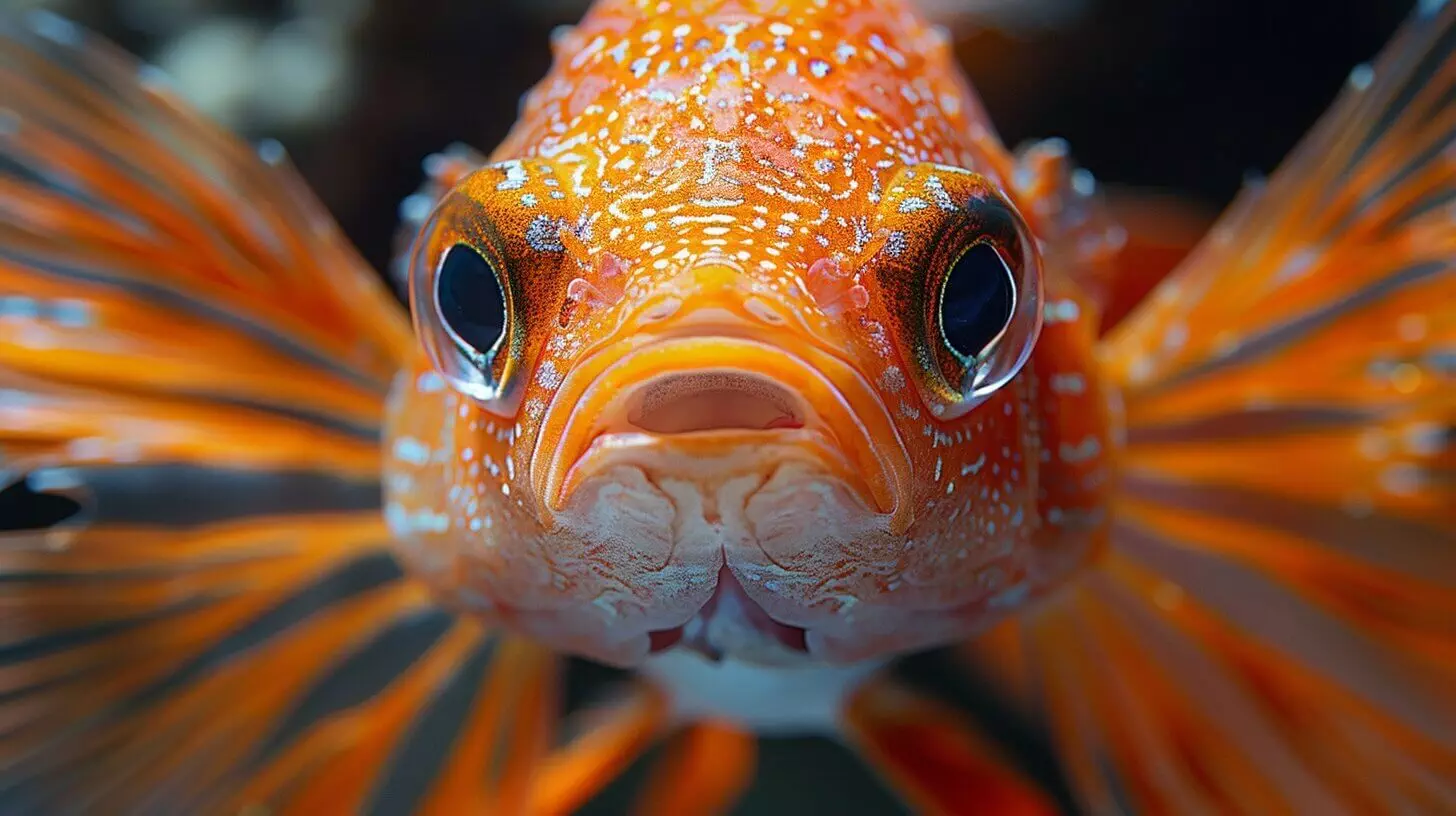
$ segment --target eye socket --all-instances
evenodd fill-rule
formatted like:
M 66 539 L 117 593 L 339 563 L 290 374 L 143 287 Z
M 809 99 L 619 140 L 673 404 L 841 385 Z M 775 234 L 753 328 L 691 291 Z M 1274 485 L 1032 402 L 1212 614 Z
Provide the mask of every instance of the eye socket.
M 483 369 L 489 369 L 491 360 L 504 342 L 507 323 L 507 311 L 504 288 L 499 274 L 489 261 L 468 244 L 458 243 L 446 250 L 439 265 L 435 279 L 435 301 L 443 324 L 458 347 Z
M 939 303 L 939 322 L 942 340 L 964 365 L 973 365 L 1008 329 L 1016 308 L 1016 288 L 1011 269 L 996 249 L 987 242 L 979 242 L 966 249 L 954 262 L 943 283 Z

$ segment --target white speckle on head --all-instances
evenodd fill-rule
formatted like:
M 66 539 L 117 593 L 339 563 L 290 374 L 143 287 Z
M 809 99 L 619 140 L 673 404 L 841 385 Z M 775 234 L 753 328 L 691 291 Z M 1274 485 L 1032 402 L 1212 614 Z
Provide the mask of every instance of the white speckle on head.
M 430 461 L 430 452 L 428 446 L 419 440 L 411 437 L 400 437 L 395 440 L 392 450 L 392 455 L 399 460 L 415 466 L 424 466 Z
M 882 373 L 879 381 L 882 388 L 890 392 L 895 393 L 900 391 L 906 387 L 906 379 L 902 370 L 897 366 L 889 366 Z
M 1058 453 L 1061 460 L 1070 464 L 1080 464 L 1091 460 L 1101 454 L 1101 442 L 1095 435 L 1088 435 L 1075 446 L 1064 443 L 1060 445 Z
M 1044 318 L 1047 323 L 1053 323 L 1072 322 L 1078 319 L 1080 312 L 1079 306 L 1075 301 L 1068 299 L 1047 302 L 1044 311 Z
M 550 253 L 559 253 L 565 250 L 560 234 L 565 222 L 543 214 L 537 216 L 530 222 L 525 235 L 528 244 L 536 251 Z
M 505 170 L 506 178 L 497 184 L 497 191 L 506 191 L 518 189 L 524 186 L 528 180 L 526 170 L 523 164 L 518 161 L 507 161 L 500 164 L 501 168 Z
M 1056 374 L 1051 376 L 1049 383 L 1050 390 L 1055 394 L 1063 396 L 1074 396 L 1083 394 L 1086 390 L 1086 380 L 1081 374 L 1070 373 L 1072 374 Z

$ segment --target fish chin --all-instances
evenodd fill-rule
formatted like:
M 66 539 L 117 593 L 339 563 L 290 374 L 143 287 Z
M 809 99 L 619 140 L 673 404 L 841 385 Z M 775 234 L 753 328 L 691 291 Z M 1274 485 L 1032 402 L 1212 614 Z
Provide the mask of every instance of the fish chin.
M 811 662 L 804 629 L 771 617 L 742 584 L 763 579 L 764 529 L 776 538 L 813 541 L 815 525 L 843 526 L 843 521 L 799 514 L 791 522 L 798 530 L 787 529 L 784 505 L 827 507 L 823 495 L 844 496 L 845 503 L 832 506 L 836 513 L 866 520 L 883 518 L 858 497 L 863 485 L 852 478 L 853 469 L 828 438 L 809 428 L 761 431 L 695 432 L 685 439 L 643 434 L 613 434 L 600 438 L 575 465 L 566 504 L 555 516 L 559 538 L 576 542 L 581 552 L 598 554 L 593 560 L 596 571 L 609 573 L 605 585 L 623 589 L 608 593 L 611 624 L 619 633 L 630 629 L 634 638 L 648 637 L 650 652 L 671 648 L 691 649 L 715 659 L 726 657 L 759 664 L 786 665 Z
M 969 621 L 994 619 L 993 599 L 976 597 L 927 606 L 877 595 L 874 586 L 891 579 L 886 571 L 905 553 L 905 538 L 892 530 L 890 516 L 869 505 L 863 480 L 828 434 L 806 427 L 762 430 L 700 430 L 673 435 L 626 431 L 601 435 L 572 466 L 565 499 L 541 545 L 560 584 L 502 586 L 514 629 L 565 651 L 621 666 L 638 666 L 651 655 L 670 650 L 693 651 L 710 659 L 771 666 L 856 664 L 963 639 Z

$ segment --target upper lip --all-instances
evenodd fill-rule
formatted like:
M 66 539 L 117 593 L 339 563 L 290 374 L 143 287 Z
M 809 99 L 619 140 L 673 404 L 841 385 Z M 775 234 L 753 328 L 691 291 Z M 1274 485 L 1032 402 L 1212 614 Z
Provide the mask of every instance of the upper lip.
M 530 478 L 543 522 L 564 505 L 571 470 L 595 441 L 607 433 L 606 425 L 614 418 L 603 411 L 617 406 L 629 390 L 659 376 L 714 369 L 746 371 L 773 381 L 799 403 L 793 410 L 810 414 L 802 419 L 825 432 L 858 474 L 872 509 L 891 515 L 891 528 L 907 527 L 910 503 L 904 493 L 908 483 L 908 461 L 891 418 L 873 388 L 852 366 L 813 343 L 795 343 L 766 341 L 763 327 L 727 323 L 720 325 L 691 324 L 687 327 L 634 337 L 626 342 L 606 346 L 578 362 L 565 377 L 546 410 L 533 454 Z M 725 431 L 718 435 L 729 439 L 751 431 Z

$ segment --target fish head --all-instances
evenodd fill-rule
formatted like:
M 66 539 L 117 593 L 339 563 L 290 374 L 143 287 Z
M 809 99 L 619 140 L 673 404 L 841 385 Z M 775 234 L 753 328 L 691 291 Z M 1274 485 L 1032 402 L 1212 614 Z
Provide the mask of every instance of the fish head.
M 620 84 L 611 106 L 570 96 L 559 103 L 579 110 L 570 128 L 544 125 L 551 117 L 529 116 L 495 156 L 444 196 L 411 250 L 411 305 L 424 353 L 394 395 L 388 512 L 405 561 L 451 603 L 566 651 L 625 666 L 673 646 L 764 663 L 855 662 L 948 643 L 981 629 L 1020 600 L 1036 521 L 1037 434 L 1032 387 L 1018 376 L 1041 330 L 1042 278 L 1036 240 L 1002 181 L 1006 156 L 988 135 L 921 158 L 879 112 L 860 110 L 861 127 L 824 125 L 850 109 L 843 100 L 779 90 L 779 121 L 757 128 L 740 71 L 710 72 L 698 86 Z M 731 22 L 707 31 L 742 45 L 758 36 L 753 24 Z M 947 108 L 974 111 L 968 88 L 952 83 Z M 784 24 L 762 23 L 765 42 Z

